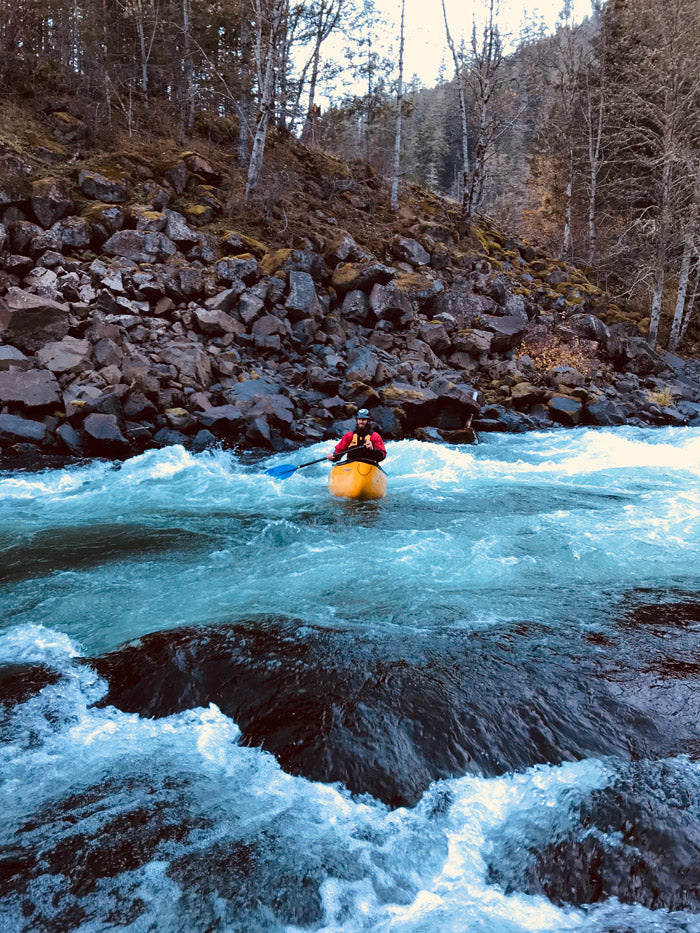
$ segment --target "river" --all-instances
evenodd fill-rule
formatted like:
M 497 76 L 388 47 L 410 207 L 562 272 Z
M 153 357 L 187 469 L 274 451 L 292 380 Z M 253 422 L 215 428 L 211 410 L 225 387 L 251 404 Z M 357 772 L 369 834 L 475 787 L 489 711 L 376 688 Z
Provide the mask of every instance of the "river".
M 347 502 L 329 497 L 322 464 L 280 481 L 267 476 L 266 467 L 322 457 L 328 444 L 251 463 L 221 449 L 194 455 L 178 447 L 151 451 L 120 464 L 95 461 L 54 470 L 0 473 L 0 807 L 0 927 L 4 931 L 396 931 L 460 933 L 700 931 L 700 428 L 622 428 L 484 436 L 479 446 L 455 447 L 404 441 L 388 445 L 389 492 L 381 502 Z

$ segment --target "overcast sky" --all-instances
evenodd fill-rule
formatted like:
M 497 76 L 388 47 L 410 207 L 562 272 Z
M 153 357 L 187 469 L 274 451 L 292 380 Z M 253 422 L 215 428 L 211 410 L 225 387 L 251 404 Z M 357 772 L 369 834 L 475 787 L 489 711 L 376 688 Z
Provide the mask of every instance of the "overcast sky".
M 416 73 L 424 85 L 432 86 L 436 81 L 441 61 L 445 60 L 449 77 L 454 69 L 446 46 L 441 0 L 406 0 L 405 25 L 405 75 L 408 80 Z M 554 28 L 563 5 L 563 0 L 540 0 L 536 3 L 524 5 L 516 0 L 501 0 L 499 22 L 502 33 L 517 36 L 524 21 L 533 18 L 542 18 L 550 29 Z M 445 0 L 450 28 L 456 46 L 463 35 L 468 41 L 471 35 L 473 18 L 483 18 L 484 5 L 482 0 Z M 400 16 L 400 0 L 376 0 L 377 9 L 381 9 L 387 19 L 395 24 L 394 34 L 398 36 Z M 590 0 L 574 0 L 574 18 L 580 21 L 591 12 Z

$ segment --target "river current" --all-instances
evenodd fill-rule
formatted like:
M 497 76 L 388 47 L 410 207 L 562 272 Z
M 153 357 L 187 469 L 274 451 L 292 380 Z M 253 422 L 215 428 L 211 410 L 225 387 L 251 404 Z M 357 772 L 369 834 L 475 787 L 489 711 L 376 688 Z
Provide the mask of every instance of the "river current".
M 565 931 L 604 933 L 700 930 L 700 428 L 623 428 L 484 436 L 479 446 L 457 447 L 402 441 L 388 447 L 389 494 L 379 502 L 353 503 L 329 497 L 323 464 L 276 481 L 264 469 L 323 456 L 328 444 L 252 463 L 220 450 L 194 455 L 178 447 L 152 451 L 118 465 L 99 461 L 39 472 L 0 472 L 0 930 L 9 931 L 409 931 L 413 933 Z

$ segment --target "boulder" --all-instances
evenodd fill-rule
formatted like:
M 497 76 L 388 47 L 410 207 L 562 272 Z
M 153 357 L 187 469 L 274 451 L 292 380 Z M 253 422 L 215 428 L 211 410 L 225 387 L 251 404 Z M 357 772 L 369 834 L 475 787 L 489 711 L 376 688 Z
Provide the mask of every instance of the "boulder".
M 12 205 L 24 204 L 30 200 L 32 192 L 31 184 L 29 178 L 32 171 L 30 166 L 13 156 L 3 156 L 0 160 L 0 209 Z
M 503 302 L 503 307 L 505 316 L 512 317 L 521 320 L 527 325 L 529 318 L 526 308 L 525 301 L 522 295 L 511 294 L 507 294 Z
M 548 412 L 552 420 L 566 427 L 573 427 L 578 425 L 582 422 L 583 406 L 581 401 L 570 396 L 562 395 L 555 395 L 549 400 L 548 407 Z
M 124 352 L 120 346 L 108 337 L 102 337 L 92 348 L 93 355 L 98 366 L 119 366 L 124 357 Z
M 99 173 L 83 170 L 79 172 L 78 183 L 81 190 L 88 199 L 95 200 L 110 204 L 120 204 L 128 201 L 128 190 L 123 181 L 109 180 Z
M 614 402 L 609 400 L 603 400 L 586 405 L 584 415 L 584 423 L 599 426 L 611 426 L 624 424 L 626 421 L 625 411 L 621 406 Z
M 244 417 L 239 409 L 234 404 L 228 404 L 221 406 L 215 406 L 197 414 L 198 421 L 205 428 L 210 430 L 215 436 L 220 437 L 234 438 L 239 436 L 245 423 Z
M 253 446 L 259 446 L 272 447 L 271 435 L 270 428 L 266 419 L 262 416 L 258 416 L 251 421 L 247 427 L 245 436 L 248 443 Z
M 243 256 L 226 257 L 218 261 L 215 265 L 215 269 L 217 277 L 220 282 L 252 284 L 256 279 L 258 275 L 258 265 L 257 261 L 253 256 L 244 254 Z
M 386 284 L 376 283 L 372 289 L 369 301 L 370 306 L 377 319 L 387 321 L 394 326 L 399 326 L 410 323 L 415 317 L 413 306 L 405 293 L 397 287 L 395 283 Z
M 77 373 L 93 367 L 90 361 L 91 347 L 89 341 L 68 336 L 59 341 L 50 343 L 41 348 L 37 353 L 37 358 L 42 366 L 54 373 Z
M 0 442 L 12 444 L 26 442 L 38 444 L 43 444 L 47 438 L 47 427 L 44 423 L 9 414 L 0 414 Z
M 205 204 L 203 203 L 190 203 L 185 208 L 186 219 L 192 224 L 196 226 L 203 226 L 211 222 L 214 218 L 216 213 L 222 209 L 222 205 L 218 202 L 215 207 L 212 203 Z
M 49 268 L 41 267 L 35 267 L 29 275 L 25 278 L 24 283 L 32 292 L 41 296 L 55 300 L 61 297 L 57 289 L 58 281 L 58 274 Z
M 363 291 L 357 290 L 348 291 L 343 300 L 340 312 L 343 319 L 355 323 L 366 324 L 370 315 L 370 307 L 368 297 Z
M 430 254 L 415 239 L 403 237 L 397 237 L 393 242 L 391 247 L 393 255 L 399 259 L 409 263 L 414 266 L 428 265 L 430 262 Z
M 183 156 L 187 168 L 192 174 L 196 175 L 208 184 L 216 186 L 221 184 L 222 178 L 221 174 L 213 169 L 211 166 L 202 156 L 195 152 L 190 152 Z
M 350 261 L 358 256 L 359 249 L 355 241 L 348 233 L 341 231 L 331 242 L 328 247 L 326 253 L 326 259 L 329 264 L 334 266 L 341 262 L 345 262 Z
M 185 386 L 196 388 L 208 388 L 212 382 L 211 357 L 197 345 L 187 343 L 183 344 L 172 343 L 160 349 L 157 356 L 160 362 L 170 364 L 177 369 L 180 382 Z
M 0 345 L 0 371 L 5 371 L 15 368 L 21 370 L 25 370 L 29 368 L 30 362 L 28 358 L 17 348 L 7 345 Z
M 285 301 L 285 306 L 290 314 L 290 320 L 294 321 L 317 314 L 322 310 L 317 294 L 313 278 L 309 273 L 301 271 L 290 271 L 289 276 L 289 293 Z
M 198 239 L 198 233 L 188 226 L 183 215 L 173 210 L 165 209 L 162 213 L 166 220 L 165 233 L 175 244 L 187 246 L 195 244 Z M 150 229 L 157 229 L 153 227 Z
M 90 413 L 86 418 L 83 424 L 86 448 L 92 455 L 109 457 L 122 455 L 128 452 L 129 444 L 127 440 L 122 434 L 117 417 L 113 414 Z
M 56 435 L 58 439 L 71 454 L 78 456 L 82 454 L 83 450 L 82 442 L 79 434 L 69 423 L 65 422 L 56 429 Z
M 519 345 L 527 329 L 527 323 L 518 318 L 506 316 L 502 317 L 487 315 L 479 315 L 478 321 L 479 328 L 492 333 L 491 352 L 504 353 Z
M 33 352 L 50 340 L 61 340 L 68 332 L 70 324 L 68 305 L 12 287 L 4 297 L 0 297 L 0 334 L 5 342 L 9 343 L 25 351 Z
M 90 245 L 92 229 L 86 218 L 70 216 L 58 221 L 50 228 L 49 233 L 60 246 L 62 251 L 65 248 L 80 250 L 86 249 Z
M 246 332 L 242 324 L 224 312 L 219 310 L 212 310 L 205 308 L 196 308 L 193 312 L 193 317 L 199 329 L 204 333 L 209 335 L 218 336 L 226 334 L 240 334 Z
M 78 385 L 74 382 L 63 392 L 63 404 L 67 418 L 75 422 L 81 421 L 99 406 L 103 396 L 102 390 L 93 385 Z
M 657 375 L 667 369 L 667 364 L 663 357 L 649 346 L 643 338 L 628 337 L 624 339 L 622 343 L 625 360 L 625 370 L 636 375 Z
M 17 253 L 24 254 L 29 253 L 32 247 L 34 240 L 44 233 L 43 229 L 36 224 L 25 220 L 14 220 L 6 224 L 11 249 Z
M 275 315 L 267 314 L 259 318 L 253 323 L 252 330 L 253 335 L 270 337 L 277 335 L 281 337 L 287 335 L 287 329 L 283 321 Z
M 452 338 L 452 346 L 455 351 L 467 353 L 477 358 L 486 355 L 490 352 L 493 336 L 492 332 L 473 329 L 458 331 Z
M 235 309 L 238 305 L 239 297 L 245 288 L 242 283 L 238 282 L 235 287 L 229 288 L 205 300 L 205 305 L 208 310 L 218 312 L 228 312 Z
M 32 182 L 32 193 L 31 200 L 33 213 L 41 226 L 47 229 L 63 217 L 72 212 L 74 206 L 69 187 L 64 180 L 53 177 L 46 177 Z
M 540 387 L 531 384 L 527 382 L 519 382 L 512 387 L 511 391 L 512 405 L 519 411 L 524 412 L 529 411 L 546 398 L 546 391 Z
M 287 397 L 280 394 L 263 396 L 254 401 L 244 414 L 249 424 L 262 416 L 268 425 L 272 425 L 284 430 L 289 428 L 294 419 L 294 405 Z
M 379 359 L 377 355 L 370 347 L 364 346 L 351 351 L 348 355 L 347 361 L 346 380 L 356 382 L 372 383 L 376 375 L 379 364 Z
M 180 431 L 187 432 L 196 425 L 197 421 L 196 417 L 184 408 L 179 407 L 165 409 L 164 414 L 169 426 L 174 429 Z
M 395 270 L 376 261 L 361 263 L 339 263 L 333 271 L 331 281 L 333 287 L 339 295 L 344 295 L 348 292 L 355 290 L 368 291 L 376 284 L 385 285 L 395 277 Z
M 571 389 L 585 385 L 585 376 L 578 370 L 573 367 L 567 366 L 556 366 L 549 370 L 547 374 L 547 378 L 550 384 L 556 386 L 561 385 Z
M 418 332 L 421 339 L 430 346 L 434 353 L 439 355 L 444 353 L 449 349 L 451 344 L 450 339 L 444 326 L 441 322 L 435 321 L 430 321 L 421 325 Z
M 165 234 L 157 232 L 129 230 L 124 230 L 113 233 L 102 247 L 106 255 L 117 256 L 139 263 L 150 263 L 170 257 L 177 252 L 175 244 Z
M 416 272 L 407 273 L 402 271 L 396 277 L 396 285 L 409 299 L 415 309 L 421 310 L 443 291 L 444 287 L 441 281 L 429 275 Z
M 26 370 L 12 369 L 0 373 L 0 405 L 18 406 L 30 410 L 44 410 L 49 409 L 60 404 L 59 384 L 53 374 L 45 370 Z
M 154 420 L 157 415 L 157 409 L 153 402 L 141 391 L 137 389 L 132 389 L 128 394 L 123 403 L 122 408 L 123 415 L 126 419 L 133 420 L 143 420 L 150 421 Z
M 217 259 L 219 255 L 218 242 L 217 238 L 212 234 L 199 231 L 197 234 L 197 241 L 186 254 L 189 261 L 194 261 L 198 260 L 208 265 L 213 264 Z
M 241 296 L 238 306 L 238 315 L 245 324 L 249 325 L 264 313 L 265 307 L 264 301 L 259 297 L 249 292 L 244 292 Z
M 608 327 L 600 318 L 593 314 L 575 314 L 567 319 L 567 326 L 571 329 L 578 335 L 586 339 L 597 341 L 606 347 L 610 337 L 611 333 Z
M 409 430 L 430 423 L 438 408 L 438 397 L 429 389 L 416 386 L 406 383 L 394 382 L 379 390 L 379 396 L 383 405 L 396 409 L 401 409 L 405 414 L 405 420 L 404 427 Z

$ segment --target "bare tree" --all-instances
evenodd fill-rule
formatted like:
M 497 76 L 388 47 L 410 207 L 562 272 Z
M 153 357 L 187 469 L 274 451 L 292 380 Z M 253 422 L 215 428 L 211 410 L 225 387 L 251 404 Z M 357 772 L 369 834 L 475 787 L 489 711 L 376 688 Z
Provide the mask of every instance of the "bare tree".
M 398 189 L 401 161 L 402 114 L 403 98 L 404 94 L 403 87 L 404 30 L 405 0 L 401 1 L 401 11 L 399 53 L 399 64 L 396 105 L 396 123 L 393 172 L 390 203 L 391 209 L 396 212 L 399 206 L 398 195 Z
M 467 108 L 466 102 L 465 69 L 458 55 L 450 30 L 446 11 L 445 0 L 441 0 L 446 34 L 446 40 L 453 60 L 455 76 L 455 82 L 458 89 L 461 130 L 462 167 L 461 180 L 461 221 L 463 229 L 467 229 L 470 223 L 469 206 L 469 191 L 470 165 Z
M 251 0 L 255 21 L 255 59 L 258 96 L 258 114 L 249 165 L 244 198 L 245 205 L 249 205 L 260 178 L 269 122 L 274 113 L 275 93 L 275 64 L 280 33 L 287 13 L 288 0 Z
M 503 61 L 503 48 L 499 29 L 496 20 L 498 11 L 497 0 L 487 0 L 487 17 L 479 42 L 475 25 L 472 34 L 472 58 L 470 72 L 479 119 L 477 137 L 471 169 L 468 194 L 464 219 L 466 224 L 471 223 L 473 216 L 479 209 L 482 203 L 489 150 L 495 138 L 497 130 L 492 107 L 494 94 L 498 87 L 498 73 Z
M 320 66 L 320 60 L 321 46 L 338 24 L 343 7 L 344 0 L 319 0 L 312 12 L 315 16 L 315 31 L 313 51 L 302 73 L 299 89 L 301 95 L 305 75 L 310 65 L 311 69 L 309 84 L 308 102 L 305 121 L 301 136 L 301 141 L 306 144 L 310 142 L 315 142 L 315 126 L 318 109 L 315 103 L 316 92 Z

